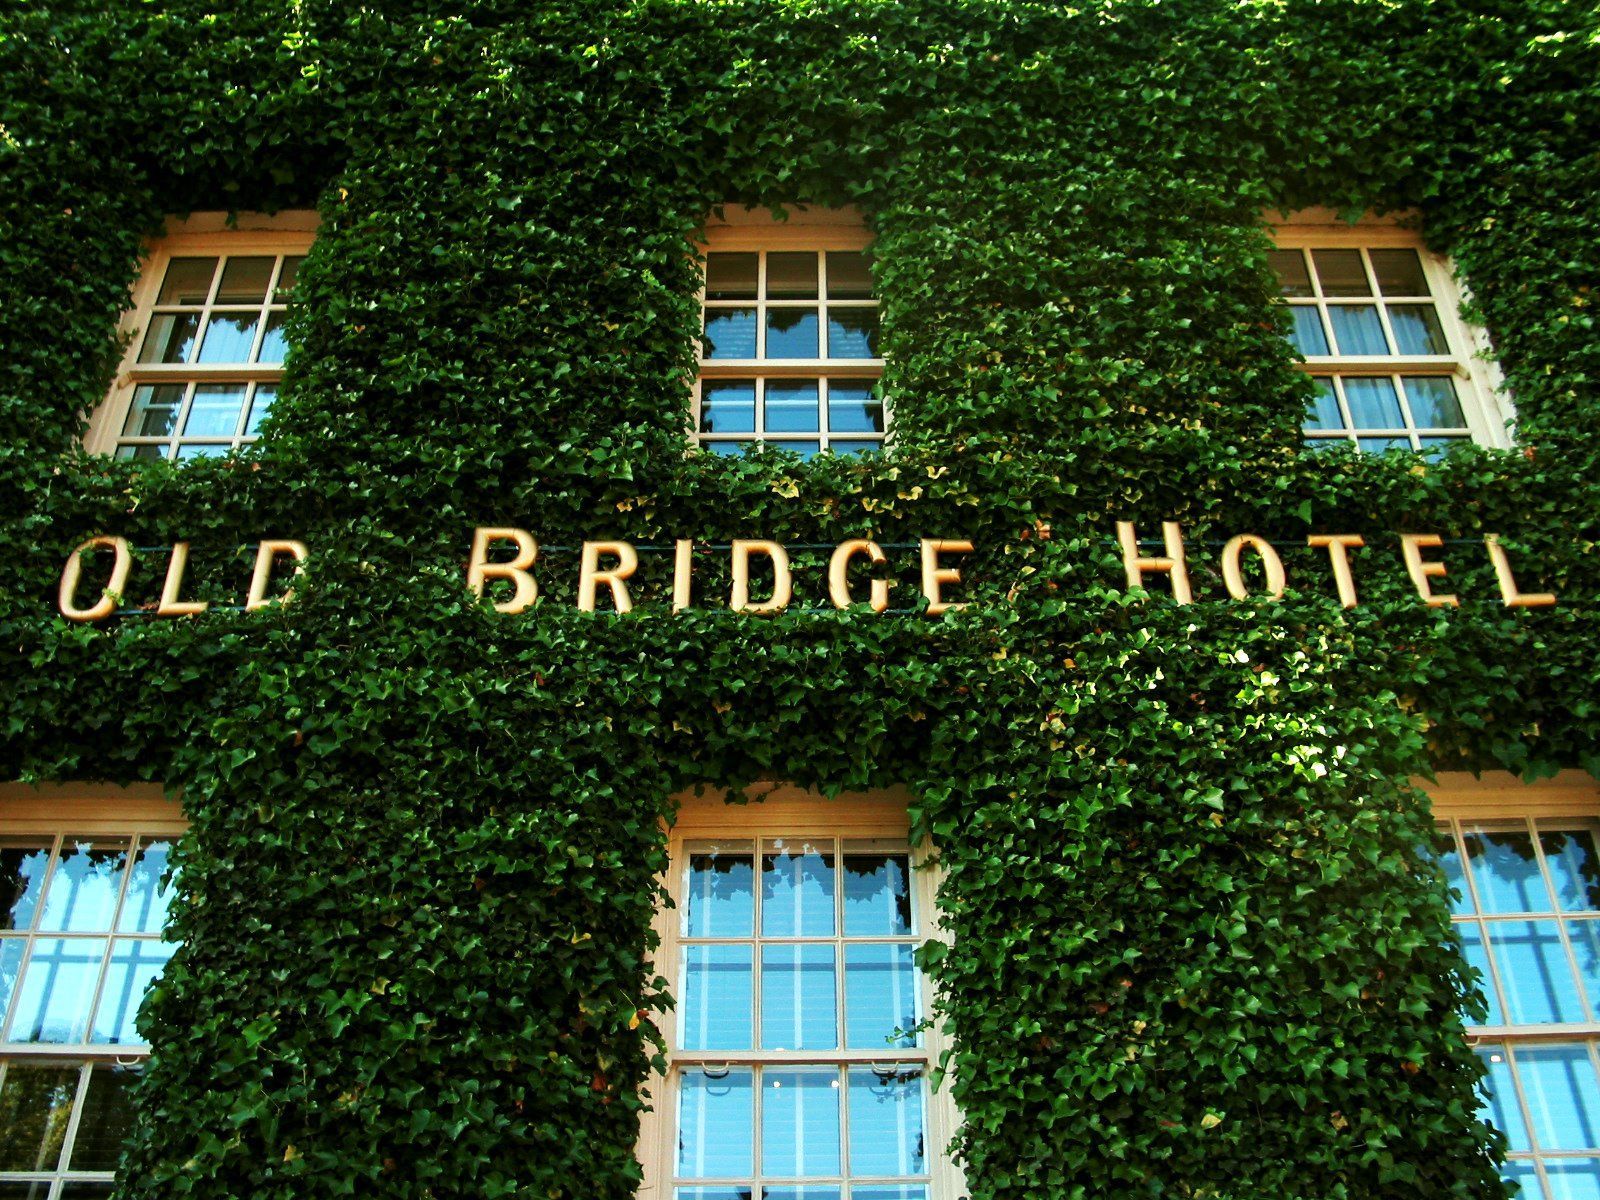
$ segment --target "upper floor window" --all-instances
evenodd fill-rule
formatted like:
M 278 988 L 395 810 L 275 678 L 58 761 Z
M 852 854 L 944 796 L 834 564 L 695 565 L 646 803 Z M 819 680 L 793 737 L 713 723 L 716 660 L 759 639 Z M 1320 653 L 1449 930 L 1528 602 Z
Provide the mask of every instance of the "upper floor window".
M 1505 421 L 1494 396 L 1496 380 L 1478 354 L 1487 347 L 1481 333 L 1466 326 L 1457 315 L 1460 298 L 1447 262 L 1426 250 L 1413 232 L 1392 224 L 1290 224 L 1277 227 L 1271 260 L 1292 318 L 1291 340 L 1303 356 L 1318 389 L 1304 421 L 1304 434 L 1312 447 L 1346 441 L 1373 453 L 1395 448 L 1442 453 L 1454 443 L 1471 440 L 1487 445 L 1506 445 Z
M 298 269 L 311 240 L 309 221 L 301 215 L 261 220 L 268 228 L 221 229 L 218 218 L 194 218 L 152 247 L 136 290 L 127 330 L 132 336 L 117 383 L 91 429 L 90 448 L 125 458 L 178 460 L 222 454 L 254 440 L 276 396 L 287 346 L 283 325 Z
M 763 213 L 730 208 L 726 219 L 708 227 L 703 296 L 703 330 L 695 404 L 696 440 L 712 452 L 737 455 L 758 441 L 808 457 L 824 450 L 844 453 L 879 450 L 887 430 L 886 411 L 877 387 L 883 364 L 878 345 L 878 310 L 867 249 L 870 238 L 857 214 L 849 210 L 798 212 L 782 223 Z

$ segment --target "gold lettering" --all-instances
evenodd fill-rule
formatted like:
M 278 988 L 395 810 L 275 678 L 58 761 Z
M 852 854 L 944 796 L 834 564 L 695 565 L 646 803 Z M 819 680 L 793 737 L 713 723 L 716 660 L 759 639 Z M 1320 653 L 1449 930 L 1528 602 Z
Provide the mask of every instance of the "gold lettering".
M 307 555 L 307 547 L 297 540 L 264 540 L 259 545 L 252 579 L 245 607 L 248 612 L 267 606 L 266 590 L 269 584 L 275 560 L 283 555 L 291 556 L 296 562 L 294 576 L 298 577 L 303 571 L 303 563 Z M 295 595 L 292 589 L 284 592 L 279 601 L 280 605 L 287 605 Z
M 688 539 L 677 539 L 675 545 L 672 612 L 679 612 L 690 607 L 692 602 L 692 563 L 693 541 Z
M 883 566 L 888 561 L 880 547 L 873 541 L 865 539 L 853 539 L 840 543 L 831 556 L 828 577 L 830 598 L 837 608 L 846 609 L 852 605 L 848 579 L 848 571 L 851 559 L 858 555 L 864 555 L 876 566 Z M 869 604 L 874 613 L 881 613 L 888 607 L 889 583 L 886 579 L 875 578 L 870 581 Z
M 759 614 L 779 613 L 789 604 L 792 594 L 792 582 L 787 552 L 781 544 L 772 541 L 735 539 L 732 543 L 732 594 L 729 607 L 735 611 L 746 611 Z M 749 582 L 750 558 L 752 554 L 764 555 L 772 561 L 774 575 L 773 594 L 769 600 L 752 605 L 749 598 Z
M 158 616 L 194 615 L 205 612 L 210 605 L 204 601 L 184 601 L 180 598 L 188 561 L 190 545 L 186 540 L 173 544 L 161 595 L 156 612 Z
M 1145 557 L 1140 555 L 1137 537 L 1133 523 L 1126 521 L 1117 521 L 1117 530 L 1123 556 L 1128 588 L 1142 587 L 1144 573 L 1164 573 L 1169 574 L 1174 601 L 1181 605 L 1191 604 L 1193 599 L 1187 570 L 1180 524 L 1173 521 L 1164 521 L 1162 526 L 1166 555 L 1161 557 Z
M 537 585 L 529 570 L 538 560 L 538 545 L 532 535 L 523 530 L 509 527 L 479 527 L 475 529 L 467 576 L 467 586 L 475 596 L 483 597 L 488 579 L 507 579 L 513 581 L 516 589 L 511 599 L 494 604 L 495 611 L 506 613 L 521 613 L 539 597 Z M 509 540 L 517 545 L 517 554 L 509 562 L 489 562 L 487 555 L 492 542 Z
M 74 622 L 97 622 L 112 615 L 124 590 L 131 567 L 131 553 L 126 539 L 121 537 L 97 536 L 86 540 L 73 549 L 64 566 L 58 590 L 58 609 L 63 616 Z M 82 573 L 81 554 L 96 549 L 111 549 L 115 555 L 109 579 L 97 601 L 87 608 L 77 607 L 76 596 Z
M 1225 585 L 1231 597 L 1236 600 L 1249 599 L 1250 592 L 1244 581 L 1241 569 L 1241 553 L 1246 548 L 1254 550 L 1259 557 L 1265 574 L 1268 593 L 1273 600 L 1282 600 L 1286 585 L 1286 576 L 1281 559 L 1270 543 L 1256 534 L 1240 534 L 1229 540 L 1222 549 L 1221 562 Z
M 1433 594 L 1430 580 L 1447 575 L 1447 567 L 1441 562 L 1423 560 L 1421 550 L 1428 548 L 1437 548 L 1443 545 L 1441 536 L 1434 534 L 1400 534 L 1403 557 L 1408 571 L 1421 599 L 1430 607 L 1455 607 L 1459 605 L 1458 598 L 1452 594 Z
M 630 543 L 622 541 L 586 542 L 582 546 L 578 596 L 578 609 L 587 612 L 595 611 L 597 586 L 603 584 L 609 588 L 615 609 L 619 614 L 631 612 L 632 601 L 625 581 L 635 573 L 639 564 L 637 553 Z M 598 568 L 601 554 L 618 558 L 618 567 L 603 571 Z
M 1347 609 L 1357 607 L 1358 599 L 1347 549 L 1363 547 L 1365 543 L 1361 535 L 1351 534 L 1340 534 L 1326 535 L 1314 534 L 1308 536 L 1307 543 L 1312 548 L 1327 548 L 1341 606 Z
M 1515 579 L 1509 559 L 1496 534 L 1485 534 L 1484 542 L 1496 575 L 1499 587 L 1505 606 L 1510 607 L 1548 607 L 1557 604 L 1556 596 L 1551 593 L 1521 593 Z
M 928 615 L 936 615 L 949 611 L 965 608 L 966 602 L 948 602 L 942 599 L 942 585 L 961 583 L 961 574 L 958 568 L 940 566 L 939 559 L 941 554 L 964 554 L 973 552 L 973 543 L 968 540 L 934 539 L 921 539 L 921 576 L 922 590 L 928 601 Z

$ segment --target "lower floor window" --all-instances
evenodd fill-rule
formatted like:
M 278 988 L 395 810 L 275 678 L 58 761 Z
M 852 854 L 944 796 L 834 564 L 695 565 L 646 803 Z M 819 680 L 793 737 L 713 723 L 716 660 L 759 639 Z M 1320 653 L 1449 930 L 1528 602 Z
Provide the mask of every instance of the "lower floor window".
M 1597 1041 L 1492 1041 L 1478 1044 L 1478 1052 L 1489 1070 L 1486 1082 L 1488 1120 L 1508 1136 L 1506 1178 L 1521 1185 L 1520 1196 L 1528 1200 L 1593 1200 L 1600 1195 L 1600 1062 Z
M 74 1200 L 111 1195 L 113 1172 L 132 1123 L 128 1089 L 139 1068 L 116 1062 L 10 1060 L 0 1066 L 0 1197 L 4 1200 Z

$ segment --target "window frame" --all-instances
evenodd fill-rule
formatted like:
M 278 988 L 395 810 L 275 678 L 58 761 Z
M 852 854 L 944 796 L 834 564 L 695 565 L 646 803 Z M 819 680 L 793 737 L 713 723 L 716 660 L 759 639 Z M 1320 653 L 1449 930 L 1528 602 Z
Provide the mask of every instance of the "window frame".
M 1440 773 L 1436 781 L 1412 780 L 1430 795 L 1435 828 L 1454 830 L 1456 824 L 1493 824 L 1551 822 L 1600 821 L 1600 783 L 1583 771 L 1566 770 L 1549 779 L 1528 784 L 1506 773 L 1480 777 L 1464 773 Z M 1600 1077 L 1600 1012 L 1595 1010 L 1591 1021 L 1466 1026 L 1467 1043 L 1474 1048 L 1497 1044 L 1509 1047 L 1513 1060 L 1519 1049 L 1547 1045 L 1582 1043 Z M 1547 1161 L 1593 1162 L 1600 1156 L 1580 1150 L 1541 1150 L 1508 1150 L 1507 1166 L 1517 1163 L 1531 1166 L 1535 1179 L 1544 1186 Z M 1525 1128 L 1532 1134 L 1531 1110 L 1524 1093 L 1522 1072 L 1512 1071 L 1517 1095 L 1506 1102 L 1515 1107 Z M 1493 994 L 1500 971 L 1491 954 L 1487 956 L 1489 970 L 1479 987 L 1487 994 Z M 1452 925 L 1478 925 L 1486 916 L 1482 905 L 1474 905 L 1474 915 L 1452 914 Z M 1560 930 L 1561 945 L 1579 980 L 1567 930 Z M 1516 913 L 1488 914 L 1506 922 L 1527 919 Z M 1542 876 L 1548 879 L 1543 866 L 1544 851 L 1533 841 Z M 1571 915 L 1558 907 L 1550 916 L 1563 922 Z M 1529 1200 L 1542 1200 L 1542 1195 L 1524 1191 Z M 1490 1113 L 1486 1105 L 1479 1110 L 1487 1121 Z M 1463 861 L 1461 870 L 1470 877 L 1470 867 Z
M 232 257 L 302 255 L 309 250 L 320 219 L 314 211 L 293 211 L 273 215 L 238 213 L 230 224 L 228 213 L 200 213 L 181 220 L 168 220 L 165 235 L 148 242 L 141 259 L 139 274 L 129 290 L 129 304 L 119 321 L 118 333 L 125 349 L 108 393 L 92 415 L 84 446 L 92 454 L 115 455 L 123 439 L 122 431 L 140 385 L 210 383 L 278 384 L 283 377 L 283 363 L 140 363 L 139 354 L 168 265 L 175 258 L 198 256 Z M 179 431 L 168 437 L 168 445 L 208 442 L 228 454 L 253 443 L 258 437 L 244 432 L 249 413 L 244 411 L 231 438 L 184 439 Z M 163 461 L 183 461 L 164 451 Z
M 1463 319 L 1460 308 L 1470 296 L 1452 260 L 1429 249 L 1416 229 L 1417 214 L 1368 215 L 1353 224 L 1340 220 L 1332 209 L 1310 209 L 1288 214 L 1268 214 L 1268 227 L 1275 250 L 1354 249 L 1358 250 L 1411 249 L 1417 253 L 1450 354 L 1427 356 L 1383 355 L 1308 355 L 1297 364 L 1308 376 L 1325 378 L 1421 376 L 1449 377 L 1454 383 L 1471 443 L 1497 449 L 1511 449 L 1515 413 L 1486 330 Z M 1362 432 L 1350 427 L 1342 431 L 1303 435 L 1303 445 L 1310 450 L 1325 442 L 1355 444 Z M 1412 300 L 1372 295 L 1387 335 L 1389 303 L 1409 304 Z M 1326 308 L 1320 289 L 1316 300 L 1303 306 Z M 1385 437 L 1389 434 L 1375 432 L 1364 436 Z M 1293 302 L 1279 298 L 1285 308 Z
M 158 785 L 128 786 L 0 783 L 0 839 L 17 838 L 35 839 L 68 837 L 88 839 L 181 838 L 189 828 L 178 802 L 167 797 Z M 3 1172 L 6 1182 L 31 1181 L 42 1186 L 41 1196 L 56 1196 L 67 1183 L 112 1183 L 115 1172 L 74 1170 L 59 1163 L 70 1160 L 85 1112 L 86 1074 L 101 1066 L 141 1066 L 151 1053 L 146 1043 L 45 1043 L 0 1041 L 0 1087 L 6 1071 L 13 1065 L 78 1067 L 80 1071 L 57 1164 L 50 1170 Z M 104 987 L 105 969 L 103 965 L 95 986 Z
M 875 240 L 860 210 L 854 206 L 832 209 L 795 206 L 783 221 L 771 210 L 727 205 L 705 226 L 704 239 L 694 246 L 701 270 L 697 301 L 701 327 L 695 341 L 696 372 L 692 390 L 689 429 L 693 450 L 712 454 L 711 443 L 753 444 L 818 440 L 821 454 L 830 451 L 830 441 L 875 440 L 883 451 L 892 439 L 892 412 L 881 386 L 885 358 L 843 359 L 820 357 L 813 359 L 708 359 L 703 355 L 706 306 L 705 259 L 709 253 L 762 253 L 763 271 L 766 252 L 868 252 Z M 883 432 L 827 431 L 827 397 L 819 393 L 819 428 L 817 432 L 771 431 L 761 428 L 747 434 L 708 434 L 701 432 L 702 387 L 708 380 L 748 378 L 757 380 L 872 379 L 882 408 Z M 769 303 L 762 285 L 755 300 L 727 302 L 730 307 L 756 307 L 758 338 L 763 337 L 764 315 Z M 820 277 L 817 301 L 776 301 L 775 307 L 803 307 L 812 302 L 821 312 L 829 303 Z M 869 308 L 881 317 L 884 305 L 875 288 L 870 301 L 854 300 L 840 302 L 844 307 Z
M 908 850 L 917 943 L 949 940 L 935 907 L 940 875 L 930 843 L 909 841 L 908 792 L 900 788 L 841 794 L 831 801 L 817 792 L 791 785 L 753 784 L 743 790 L 748 803 L 734 802 L 723 789 L 704 788 L 674 797 L 679 806 L 676 820 L 668 829 L 669 868 L 661 884 L 673 905 L 658 907 L 653 926 L 658 939 L 650 969 L 667 980 L 676 997 L 681 966 L 680 941 L 686 844 L 722 840 L 756 841 L 779 837 L 812 837 L 897 842 Z M 890 1058 L 920 1065 L 926 1082 L 924 1111 L 929 1200 L 954 1200 L 965 1193 L 964 1177 L 948 1151 L 961 1123 L 948 1084 L 933 1079 L 950 1044 L 937 1017 L 923 1027 L 921 1047 L 883 1052 L 840 1048 L 830 1051 L 678 1051 L 677 1046 L 678 1010 L 674 1007 L 657 1021 L 667 1048 L 665 1074 L 652 1071 L 645 1088 L 647 1111 L 643 1112 L 636 1154 L 644 1171 L 639 1200 L 672 1200 L 674 1187 L 677 1141 L 675 1070 L 677 1063 L 760 1064 L 783 1066 L 883 1063 Z M 933 982 L 917 970 L 919 1013 L 935 1014 Z

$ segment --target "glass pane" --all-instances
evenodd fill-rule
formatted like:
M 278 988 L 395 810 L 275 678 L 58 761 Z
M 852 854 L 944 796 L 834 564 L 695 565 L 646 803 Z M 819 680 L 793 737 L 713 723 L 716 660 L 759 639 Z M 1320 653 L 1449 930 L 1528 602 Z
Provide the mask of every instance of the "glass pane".
M 856 1186 L 851 1189 L 851 1200 L 927 1200 L 928 1190 L 926 1185 L 872 1185 Z
M 835 931 L 834 876 L 834 856 L 828 843 L 816 845 L 802 841 L 779 840 L 769 844 L 773 850 L 762 855 L 762 935 L 770 937 L 832 937 Z
M 1600 1127 L 1596 1120 L 1600 1102 L 1600 1087 L 1587 1047 L 1581 1043 L 1521 1047 L 1516 1052 L 1515 1057 L 1537 1144 L 1543 1150 L 1584 1150 L 1600 1146 Z
M 923 1123 L 923 1084 L 920 1069 L 898 1069 L 881 1074 L 884 1068 L 853 1067 L 848 1070 L 850 1145 L 852 1175 L 887 1177 L 924 1174 L 927 1169 Z
M 771 449 L 797 454 L 804 458 L 809 458 L 820 453 L 820 441 L 812 440 L 771 440 L 766 443 Z
M 203 305 L 207 299 L 217 260 L 213 257 L 179 257 L 170 260 L 161 288 L 156 299 L 157 305 Z
M 1473 913 L 1475 909 L 1465 877 L 1461 856 L 1452 833 L 1447 827 L 1436 832 L 1434 844 L 1429 851 L 1429 856 L 1444 872 L 1448 887 L 1453 894 L 1451 898 L 1452 913 L 1459 915 Z
M 131 1132 L 133 1113 L 129 1089 L 138 1077 L 138 1069 L 109 1065 L 95 1065 L 91 1070 L 83 1108 L 70 1157 L 70 1169 L 82 1171 L 111 1171 L 115 1169 L 124 1144 Z
M 747 1068 L 727 1068 L 717 1072 L 720 1078 L 713 1078 L 702 1070 L 691 1068 L 680 1077 L 678 1175 L 692 1178 L 748 1176 L 752 1171 L 754 1134 L 752 1072 Z
M 58 1196 L 58 1200 L 101 1200 L 112 1196 L 116 1190 L 113 1182 L 78 1180 L 69 1180 L 64 1182 Z
M 1269 266 L 1279 278 L 1282 295 L 1286 297 L 1309 297 L 1314 294 L 1303 252 L 1297 249 L 1271 251 L 1268 255 Z
M 166 446 L 147 444 L 118 446 L 115 457 L 120 460 L 158 461 L 167 458 Z
M 13 842 L 0 849 L 0 929 L 22 930 L 30 927 L 43 890 L 50 852 L 50 843 L 46 841 L 32 842 Z
M 1545 1165 L 1552 1200 L 1600 1200 L 1600 1159 L 1592 1158 L 1568 1159 L 1546 1159 Z M 1530 1190 L 1529 1195 L 1536 1194 L 1536 1190 Z
M 257 384 L 252 399 L 250 412 L 244 431 L 245 436 L 257 436 L 277 396 L 277 384 Z
M 1487 1023 L 1492 1026 L 1506 1024 L 1492 974 L 1481 928 L 1475 923 L 1460 923 L 1455 926 L 1462 939 L 1462 954 L 1466 962 L 1478 972 L 1477 986 L 1487 999 L 1488 1005 Z
M 756 310 L 752 308 L 718 308 L 705 310 L 705 333 L 702 351 L 704 359 L 756 359 Z
M 1339 408 L 1334 385 L 1330 379 L 1323 377 L 1314 378 L 1315 394 L 1308 404 L 1303 426 L 1304 430 L 1339 430 L 1345 426 Z
M 1506 1181 L 1516 1184 L 1522 1189 L 1515 1193 L 1516 1200 L 1547 1200 L 1538 1178 L 1537 1172 L 1532 1162 L 1524 1160 L 1506 1161 L 1502 1166 L 1502 1178 Z
M 253 257 L 230 257 L 226 260 L 221 281 L 214 303 L 219 304 L 260 304 L 264 302 L 275 259 L 271 256 Z
M 144 1044 L 135 1027 L 135 1018 L 147 988 L 159 975 L 174 952 L 176 946 L 151 939 L 118 939 L 114 942 L 110 962 L 89 1040 L 98 1044 Z
M 769 432 L 817 432 L 820 427 L 819 386 L 817 381 L 768 380 L 765 386 L 764 409 L 764 429 Z
M 1383 453 L 1390 450 L 1409 450 L 1413 448 L 1408 438 L 1399 436 L 1382 438 L 1357 438 L 1357 445 L 1364 453 Z
M 870 268 L 870 256 L 863 252 L 831 251 L 826 254 L 827 292 L 829 299 L 871 299 L 874 294 Z
M 1485 1064 L 1489 1074 L 1480 1082 L 1480 1091 L 1484 1097 L 1483 1115 L 1496 1128 L 1507 1134 L 1509 1148 L 1512 1152 L 1531 1149 L 1525 1122 L 1522 1116 L 1514 1083 L 1512 1068 L 1502 1044 L 1479 1047 L 1478 1056 Z
M 714 454 L 725 457 L 742 457 L 754 442 L 739 440 L 741 441 L 709 441 L 701 443 L 705 449 Z
M 304 261 L 304 256 L 288 256 L 284 261 L 280 273 L 274 298 L 279 302 L 283 302 L 294 286 L 300 266 Z
M 1366 296 L 1371 294 L 1371 287 L 1361 260 L 1360 252 L 1356 250 L 1313 250 L 1312 255 L 1324 295 L 1330 297 L 1347 297 Z
M 1592 1011 L 1600 1015 L 1600 920 L 1587 919 L 1570 921 L 1566 925 L 1580 980 Z
M 706 283 L 706 298 L 712 300 L 756 299 L 758 295 L 758 254 L 752 253 L 712 253 L 707 256 Z
M 1289 336 L 1290 341 L 1303 357 L 1326 356 L 1330 354 L 1329 344 L 1317 307 L 1309 305 L 1298 305 L 1290 308 L 1292 326 Z
M 712 848 L 690 854 L 685 890 L 684 935 L 693 938 L 750 936 L 754 930 L 754 845 L 746 844 L 742 846 Z
M 911 898 L 908 856 L 904 854 L 867 853 L 847 853 L 843 857 L 844 931 L 846 936 L 908 935 L 912 933 Z
M 0 940 L 0 1024 L 2 1024 L 15 990 L 26 946 L 26 939 L 17 938 Z
M 1369 250 L 1369 255 L 1380 292 L 1389 297 L 1417 297 L 1431 295 L 1417 251 L 1407 248 Z
M 832 453 L 841 455 L 855 453 L 875 453 L 881 450 L 882 443 L 876 440 L 860 439 L 835 439 L 830 440 L 829 448 Z
M 1453 381 L 1447 377 L 1421 377 L 1403 376 L 1403 384 L 1409 401 L 1416 426 L 1420 428 L 1461 428 L 1466 424 Z
M 247 388 L 245 384 L 201 383 L 196 387 L 181 437 L 233 437 L 238 428 L 241 408 Z
M 1575 980 L 1559 935 L 1557 921 L 1498 921 L 1488 926 L 1488 939 L 1505 997 L 1510 1022 L 1514 1024 L 1536 1024 L 1581 1021 L 1585 1019 Z
M 1389 350 L 1376 307 L 1363 305 L 1339 305 L 1329 307 L 1328 312 L 1339 354 L 1345 356 L 1379 356 L 1388 354 Z
M 0 1171 L 43 1171 L 57 1169 L 80 1073 L 79 1066 L 35 1065 L 14 1062 L 7 1065 L 0 1089 Z
M 839 379 L 829 381 L 828 388 L 829 403 L 828 408 L 829 430 L 835 432 L 884 432 L 882 403 L 874 395 L 875 381 L 868 379 Z
M 229 454 L 232 448 L 229 444 L 210 444 L 200 443 L 196 444 L 180 445 L 175 455 L 175 460 L 180 461 L 214 457 L 221 457 Z
M 755 431 L 755 380 L 705 380 L 701 387 L 700 431 L 710 433 L 751 433 Z
M 836 1068 L 783 1070 L 769 1069 L 762 1075 L 763 1099 L 762 1164 L 763 1176 L 791 1177 L 838 1175 L 841 1171 L 839 1077 Z
M 878 312 L 876 308 L 835 308 L 829 308 L 828 335 L 828 356 L 837 359 L 870 359 L 878 356 Z
M 752 1191 L 749 1186 L 733 1185 L 715 1185 L 711 1186 L 679 1187 L 674 1192 L 675 1200 L 752 1200 Z
M 836 1001 L 835 952 L 832 944 L 769 944 L 762 947 L 762 1048 L 776 1050 L 832 1050 L 838 1046 Z
M 767 298 L 772 299 L 815 299 L 818 295 L 818 255 L 814 252 L 769 252 L 767 256 Z
M 1542 824 L 1539 830 L 1540 846 L 1550 872 L 1560 908 L 1565 911 L 1600 911 L 1600 861 L 1591 829 L 1546 829 Z
M 752 946 L 743 945 L 692 945 L 683 947 L 683 982 L 679 992 L 681 1007 L 681 1047 L 688 1050 L 752 1049 L 753 985 Z
M 1469 439 L 1466 435 L 1455 435 L 1453 436 L 1420 436 L 1418 439 L 1422 453 L 1431 460 L 1436 461 L 1444 458 L 1454 447 L 1468 443 Z
M 256 361 L 264 363 L 280 363 L 284 360 L 287 350 L 287 340 L 284 326 L 286 318 L 284 312 L 274 312 L 269 315 L 266 328 Z
M 110 930 L 127 862 L 127 843 L 113 841 L 93 842 L 84 841 L 66 844 L 52 872 L 46 892 L 44 909 L 39 925 L 39 929 L 76 932 Z
M 47 1200 L 51 1193 L 51 1182 L 47 1180 L 37 1181 L 0 1181 L 0 1200 Z M 74 1194 L 65 1190 L 60 1195 L 67 1196 Z M 100 1195 L 110 1195 L 108 1191 Z
M 767 313 L 767 327 L 765 357 L 773 359 L 815 359 L 819 357 L 819 318 L 816 310 L 801 308 L 768 308 Z
M 36 939 L 20 987 L 20 992 L 7 1040 L 27 1042 L 78 1043 L 86 1039 L 89 1011 L 107 943 L 100 938 Z
M 840 1200 L 841 1192 L 839 1186 L 829 1185 L 795 1185 L 791 1186 L 766 1186 L 761 1189 L 761 1200 Z
M 1540 873 L 1531 837 L 1524 830 L 1492 831 L 1474 829 L 1466 832 L 1464 840 L 1480 901 L 1485 912 L 1498 913 L 1553 911 L 1553 907 L 1548 889 Z
M 1393 381 L 1386 377 L 1346 377 L 1341 380 L 1354 428 L 1359 429 L 1404 428 L 1405 423 Z
M 1434 306 L 1426 305 L 1389 305 L 1390 320 L 1400 355 L 1449 355 L 1449 348 Z
M 143 385 L 136 387 L 122 433 L 128 437 L 165 437 L 172 433 L 184 397 L 185 386 L 181 384 L 170 385 Z
M 916 971 L 913 961 L 913 948 L 907 944 L 846 944 L 845 946 L 846 1046 L 852 1049 L 881 1049 L 887 1047 L 910 1047 L 917 1044 L 918 1034 L 911 1032 L 917 1022 Z
M 256 313 L 214 313 L 209 317 L 197 362 L 205 363 L 243 363 L 249 361 L 259 318 Z
M 138 357 L 139 363 L 183 363 L 187 361 L 199 324 L 199 315 L 191 313 L 156 313 L 152 317 Z

